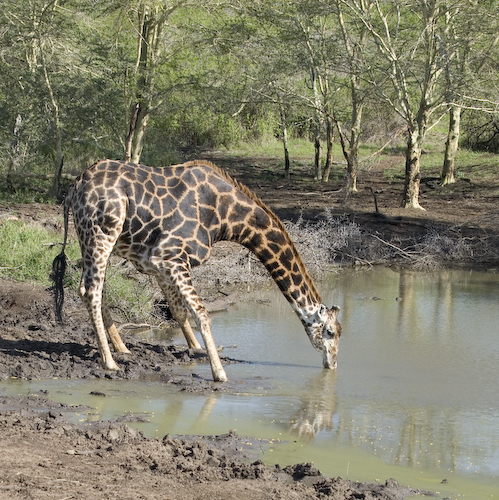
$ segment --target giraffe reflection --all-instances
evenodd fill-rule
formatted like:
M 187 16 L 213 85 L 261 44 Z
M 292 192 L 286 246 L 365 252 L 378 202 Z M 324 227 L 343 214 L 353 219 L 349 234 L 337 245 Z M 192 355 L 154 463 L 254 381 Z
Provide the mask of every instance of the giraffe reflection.
M 332 420 L 336 407 L 336 395 L 335 391 L 336 377 L 336 372 L 327 370 L 312 379 L 307 386 L 305 393 L 308 395 L 301 397 L 301 408 L 293 418 L 290 427 L 290 432 L 297 435 L 304 441 L 311 441 L 321 429 L 332 430 L 333 426 Z
M 128 352 L 114 324 L 105 301 L 104 285 L 107 262 L 112 252 L 132 262 L 140 272 L 155 276 L 175 318 L 181 327 L 190 348 L 201 348 L 189 324 L 188 315 L 192 315 L 202 336 L 209 358 L 214 381 L 227 381 L 212 334 L 210 318 L 191 282 L 190 269 L 207 261 L 213 244 L 222 240 L 237 242 L 246 247 L 260 259 L 300 319 L 313 346 L 322 353 L 324 368 L 335 368 L 341 326 L 337 320 L 339 308 L 325 306 L 293 243 L 279 219 L 248 189 L 208 162 L 191 162 L 166 168 L 156 168 L 116 161 L 99 161 L 79 177 L 68 192 L 64 207 L 65 237 L 62 252 L 54 261 L 53 277 L 55 282 L 56 314 L 60 320 L 63 301 L 63 280 L 66 259 L 65 254 L 69 213 L 71 209 L 82 253 L 83 267 L 80 294 L 89 312 L 97 338 L 102 364 L 109 370 L 120 369 L 111 355 L 106 332 L 117 352 Z

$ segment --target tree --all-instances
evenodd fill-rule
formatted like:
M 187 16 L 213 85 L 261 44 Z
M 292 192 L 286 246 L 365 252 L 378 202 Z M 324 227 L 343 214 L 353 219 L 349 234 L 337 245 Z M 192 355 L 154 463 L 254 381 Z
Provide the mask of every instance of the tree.
M 165 38 L 169 35 L 166 31 L 166 23 L 175 11 L 187 3 L 187 0 L 181 0 L 171 3 L 156 2 L 152 0 L 143 0 L 138 3 L 136 13 L 138 18 L 137 31 L 137 58 L 132 77 L 135 89 L 135 99 L 131 106 L 131 114 L 128 134 L 125 141 L 125 160 L 139 163 L 144 145 L 144 139 L 150 116 L 153 107 L 158 105 L 155 101 L 155 84 L 159 61 L 165 49 Z
M 55 47 L 59 33 L 59 29 L 64 23 L 65 19 L 61 14 L 57 0 L 42 2 L 34 0 L 29 10 L 26 5 L 15 2 L 9 2 L 3 12 L 7 27 L 12 37 L 17 37 L 16 48 L 24 64 L 23 73 L 27 77 L 26 83 L 36 94 L 41 96 L 46 108 L 49 112 L 51 124 L 53 131 L 53 150 L 54 180 L 52 189 L 55 194 L 59 194 L 59 183 L 63 160 L 62 147 L 62 127 L 59 102 L 54 86 L 54 72 L 58 72 L 59 60 L 54 55 L 56 51 Z M 17 115 L 22 117 L 24 110 Z M 38 89 L 43 89 L 41 95 Z
M 13 124 L 19 114 L 22 120 L 22 132 L 19 138 L 23 161 L 18 163 L 19 167 L 29 169 L 52 179 L 51 193 L 57 194 L 61 191 L 60 180 L 63 155 L 67 163 L 82 162 L 85 166 L 103 151 L 113 156 L 119 142 L 119 134 L 115 134 L 116 122 L 122 100 L 122 77 L 118 80 L 115 75 L 120 72 L 119 60 L 113 60 L 112 42 L 105 38 L 110 33 L 107 13 L 99 8 L 100 4 L 69 0 L 31 1 L 6 0 L 0 15 L 4 28 L 0 41 L 3 63 L 1 77 L 6 96 L 4 111 L 6 120 Z M 47 175 L 46 163 L 51 164 Z
M 345 19 L 344 7 L 340 0 L 336 0 L 336 5 L 338 20 L 341 32 L 341 36 L 346 54 L 346 73 L 349 79 L 351 111 L 350 135 L 348 139 L 343 132 L 341 122 L 336 118 L 336 123 L 344 156 L 347 163 L 347 174 L 346 189 L 350 192 L 357 192 L 357 175 L 358 161 L 361 133 L 361 127 L 365 93 L 363 87 L 364 75 L 366 71 L 365 67 L 364 54 L 366 47 L 368 31 L 363 23 L 349 27 Z M 364 16 L 369 17 L 371 6 L 371 0 L 362 0 L 358 3 L 358 7 Z
M 419 202 L 420 164 L 423 144 L 432 113 L 436 111 L 444 98 L 437 86 L 443 73 L 437 26 L 445 12 L 444 3 L 437 0 L 420 0 L 416 2 L 402 2 L 392 3 L 373 0 L 373 10 L 366 15 L 355 0 L 343 1 L 363 22 L 380 56 L 380 64 L 372 69 L 371 82 L 377 92 L 404 120 L 407 126 L 407 144 L 405 168 L 405 180 L 402 207 L 423 209 Z
M 254 38 L 260 46 L 266 46 L 273 58 L 266 66 L 274 69 L 264 74 L 274 89 L 278 90 L 281 96 L 287 96 L 287 102 L 293 102 L 307 109 L 314 147 L 314 179 L 327 182 L 332 162 L 332 151 L 334 124 L 332 116 L 330 80 L 333 73 L 332 57 L 335 52 L 332 33 L 334 31 L 333 14 L 327 2 L 316 0 L 305 2 L 294 0 L 284 2 L 270 3 L 262 0 L 244 3 L 243 14 L 252 17 L 261 23 L 260 29 L 254 34 Z M 326 140 L 326 161 L 323 170 L 322 159 L 322 140 L 324 136 Z M 263 83 L 260 77 L 257 82 Z
M 484 78 L 479 76 L 490 59 L 499 43 L 499 35 L 497 35 L 497 19 L 489 14 L 494 7 L 495 2 L 483 8 L 478 2 L 463 1 L 453 3 L 447 7 L 445 18 L 445 24 L 441 34 L 441 41 L 445 66 L 445 96 L 449 112 L 449 124 L 441 176 L 441 185 L 454 184 L 455 159 L 459 144 L 461 115 L 462 108 L 466 105 L 466 99 L 462 93 L 469 93 L 471 89 L 479 95 L 483 93 L 478 84 Z

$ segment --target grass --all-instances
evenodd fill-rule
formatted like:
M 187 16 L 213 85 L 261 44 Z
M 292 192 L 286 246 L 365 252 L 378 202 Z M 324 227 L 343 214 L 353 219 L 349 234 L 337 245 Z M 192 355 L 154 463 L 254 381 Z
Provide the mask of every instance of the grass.
M 276 140 L 268 140 L 260 143 L 254 142 L 241 144 L 235 149 L 226 152 L 230 156 L 245 158 L 259 157 L 266 158 L 274 158 L 283 159 L 284 154 L 282 141 Z M 314 144 L 308 140 L 304 139 L 291 139 L 289 142 L 289 152 L 291 161 L 300 162 L 305 162 L 311 165 L 314 160 Z M 369 143 L 360 145 L 360 158 L 369 157 L 380 147 L 375 144 Z M 337 139 L 333 145 L 333 161 L 338 162 L 343 162 L 344 158 L 340 143 Z M 325 144 L 322 142 L 323 160 L 325 162 Z
M 455 178 L 467 178 L 474 182 L 497 182 L 497 175 L 499 172 L 499 156 L 490 153 L 476 152 L 465 149 L 459 149 L 455 161 L 456 168 L 455 173 Z M 424 177 L 440 177 L 442 169 L 444 155 L 443 150 L 435 149 L 425 149 L 421 159 L 421 175 Z M 393 166 L 389 167 L 384 170 L 385 179 L 390 182 L 404 178 L 405 166 L 405 156 L 401 155 L 399 162 Z
M 47 230 L 38 224 L 24 223 L 18 220 L 6 220 L 0 223 L 0 277 L 20 281 L 32 283 L 48 287 L 52 285 L 50 277 L 53 260 L 61 249 L 62 234 Z M 109 266 L 107 273 L 107 299 L 111 308 L 119 311 L 121 316 L 130 321 L 150 316 L 153 309 L 153 297 L 157 289 L 151 279 L 136 272 L 128 265 L 115 264 Z M 81 254 L 77 240 L 69 241 L 66 251 L 68 263 L 65 279 L 65 287 L 77 293 L 81 276 Z
M 17 220 L 6 220 L 0 224 L 0 276 L 19 281 L 38 283 L 47 286 L 51 285 L 49 277 L 53 259 L 59 253 L 61 248 L 58 243 L 61 239 L 61 236 L 34 224 L 26 224 Z M 80 251 L 76 242 L 69 244 L 67 251 L 70 258 L 78 258 Z

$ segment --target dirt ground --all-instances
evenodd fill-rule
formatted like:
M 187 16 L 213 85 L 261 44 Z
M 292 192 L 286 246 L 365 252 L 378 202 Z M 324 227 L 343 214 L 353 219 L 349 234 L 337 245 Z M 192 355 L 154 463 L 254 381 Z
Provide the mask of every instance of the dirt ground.
M 311 464 L 266 466 L 246 452 L 236 452 L 247 439 L 231 432 L 224 436 L 148 439 L 122 422 L 104 422 L 83 428 L 70 424 L 66 417 L 71 408 L 50 401 L 41 395 L 26 397 L 0 397 L 0 499 L 140 499 L 232 499 L 245 500 L 268 499 L 400 499 L 419 492 L 399 485 L 391 478 L 384 484 L 369 485 L 325 477 Z M 131 355 L 116 355 L 121 371 L 109 373 L 100 368 L 94 335 L 80 300 L 69 295 L 65 303 L 66 323 L 60 326 L 54 319 L 51 293 L 43 287 L 0 279 L 0 379 L 100 378 L 153 380 L 176 386 L 178 390 L 204 393 L 234 390 L 232 383 L 218 384 L 195 375 L 187 375 L 177 368 L 193 361 L 207 363 L 205 356 L 192 354 L 185 347 L 158 340 L 143 341 L 132 335 L 125 336 Z M 360 194 L 346 197 L 338 182 L 326 186 L 304 182 L 286 182 L 265 174 L 267 167 L 264 163 L 250 165 L 211 158 L 250 186 L 282 218 L 296 221 L 300 216 L 310 221 L 320 220 L 325 209 L 354 221 L 367 233 L 377 235 L 387 242 L 416 241 L 430 230 L 456 233 L 473 241 L 477 248 L 491 242 L 497 247 L 499 227 L 497 186 L 481 186 L 462 179 L 448 191 L 429 182 L 422 184 L 421 202 L 427 212 L 400 210 L 401 182 L 388 183 L 380 171 L 365 172 L 359 182 Z M 0 222 L 12 216 L 61 230 L 60 206 L 32 205 L 0 207 Z M 481 257 L 475 252 L 471 261 L 463 264 L 497 268 L 498 257 L 489 251 Z M 374 210 L 374 198 L 369 186 L 377 195 L 378 211 Z M 238 361 L 222 356 L 224 364 Z

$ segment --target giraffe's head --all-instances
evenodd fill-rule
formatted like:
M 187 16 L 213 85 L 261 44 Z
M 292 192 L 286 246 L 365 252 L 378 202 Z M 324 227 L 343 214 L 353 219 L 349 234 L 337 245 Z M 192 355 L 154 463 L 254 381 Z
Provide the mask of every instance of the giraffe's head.
M 313 345 L 323 356 L 323 364 L 325 368 L 335 369 L 337 365 L 337 356 L 339 340 L 342 330 L 341 324 L 337 320 L 338 314 L 340 310 L 336 305 L 328 309 L 325 305 L 321 304 L 313 314 L 308 319 L 305 325 L 307 333 Z

